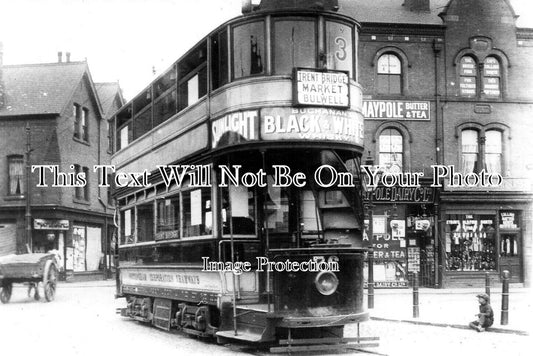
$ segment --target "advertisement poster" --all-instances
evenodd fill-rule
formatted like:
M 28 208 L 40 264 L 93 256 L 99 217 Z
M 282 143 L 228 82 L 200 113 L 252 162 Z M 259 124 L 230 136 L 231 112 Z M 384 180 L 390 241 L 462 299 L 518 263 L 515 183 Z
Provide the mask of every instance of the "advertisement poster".
M 530 355 L 533 267 L 533 2 L 529 0 L 195 0 L 0 0 L 0 346 L 2 355 L 75 355 L 331 355 L 368 353 L 393 356 Z

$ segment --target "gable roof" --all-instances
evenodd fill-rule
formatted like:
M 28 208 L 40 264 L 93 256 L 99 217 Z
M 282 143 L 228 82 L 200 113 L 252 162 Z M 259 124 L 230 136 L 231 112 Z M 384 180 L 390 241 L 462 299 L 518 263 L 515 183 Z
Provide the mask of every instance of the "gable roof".
M 75 90 L 85 75 L 92 82 L 86 62 L 62 62 L 62 63 L 7 65 L 2 66 L 4 86 L 4 106 L 0 108 L 0 117 L 7 116 L 51 114 L 61 114 L 72 97 Z M 94 86 L 91 85 L 99 110 L 101 110 Z
M 117 95 L 119 96 L 120 102 L 119 106 L 122 106 L 124 104 L 124 100 L 120 86 L 118 82 L 105 82 L 101 83 L 94 83 L 97 92 L 101 103 L 104 116 L 107 120 L 114 112 L 110 112 L 112 109 L 114 101 Z
M 443 25 L 443 21 L 438 15 L 443 11 L 450 0 L 430 0 L 430 11 L 410 11 L 407 6 L 403 5 L 406 0 L 339 0 L 340 8 L 342 13 L 347 14 L 353 17 L 358 21 L 364 23 L 410 24 L 433 25 Z

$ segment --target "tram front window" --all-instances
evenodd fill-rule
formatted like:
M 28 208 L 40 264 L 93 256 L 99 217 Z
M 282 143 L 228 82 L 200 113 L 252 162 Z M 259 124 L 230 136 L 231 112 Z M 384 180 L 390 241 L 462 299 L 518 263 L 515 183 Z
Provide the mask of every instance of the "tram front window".
M 274 70 L 276 74 L 291 74 L 294 67 L 316 68 L 316 26 L 315 21 L 307 20 L 275 20 L 274 25 Z

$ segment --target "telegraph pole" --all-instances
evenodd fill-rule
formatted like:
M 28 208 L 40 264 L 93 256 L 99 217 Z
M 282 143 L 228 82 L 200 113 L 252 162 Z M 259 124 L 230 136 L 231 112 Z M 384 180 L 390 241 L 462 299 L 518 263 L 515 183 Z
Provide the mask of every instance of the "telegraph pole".
M 32 238 L 31 213 L 31 165 L 30 161 L 31 149 L 31 145 L 30 126 L 28 121 L 25 128 L 26 136 L 26 178 L 26 199 L 25 220 L 26 224 L 25 237 L 25 242 L 26 252 L 29 253 L 31 252 L 31 242 Z

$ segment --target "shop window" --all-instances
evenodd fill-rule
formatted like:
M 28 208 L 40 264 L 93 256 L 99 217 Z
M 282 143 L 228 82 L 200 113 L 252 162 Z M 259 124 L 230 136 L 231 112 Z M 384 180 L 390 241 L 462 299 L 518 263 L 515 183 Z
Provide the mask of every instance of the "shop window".
M 391 53 L 387 53 L 380 56 L 377 62 L 377 90 L 379 94 L 402 94 L 402 67 L 400 59 L 397 55 Z
M 178 109 L 181 110 L 195 103 L 207 93 L 207 47 L 206 42 L 203 42 L 191 51 L 186 57 L 179 61 L 178 66 L 178 85 L 179 91 L 178 95 L 179 103 Z
M 379 166 L 387 172 L 402 172 L 403 168 L 403 136 L 397 129 L 389 128 L 382 131 L 379 136 Z
M 469 56 L 465 56 L 461 58 L 460 65 L 460 95 L 466 97 L 475 97 L 477 93 L 477 67 L 476 62 L 473 57 Z
M 327 61 L 327 68 L 329 69 L 349 71 L 351 78 L 353 74 L 353 50 L 354 52 L 352 27 L 336 22 L 330 21 L 326 21 L 326 39 Z
M 228 235 L 232 233 L 236 235 L 255 235 L 255 199 L 253 189 L 242 186 L 231 186 L 231 185 L 223 190 L 223 208 L 222 212 L 223 226 L 223 230 L 224 234 Z M 229 219 L 231 215 L 231 227 Z
M 316 25 L 315 21 L 307 20 L 287 20 L 283 19 L 274 21 L 274 49 L 273 53 L 275 74 L 291 74 L 294 67 L 315 68 L 317 55 L 316 42 Z M 339 42 L 344 41 L 343 37 L 339 37 Z M 336 62 L 332 60 L 332 70 Z
M 235 79 L 264 73 L 264 59 L 265 47 L 264 22 L 260 21 L 237 26 L 233 28 L 233 76 Z
M 483 67 L 483 92 L 487 97 L 494 98 L 499 98 L 501 95 L 501 70 L 499 61 L 494 57 L 490 56 L 485 59 Z
M 478 131 L 476 130 L 467 129 L 462 131 L 461 136 L 462 162 L 463 174 L 473 173 L 478 171 L 478 156 L 479 148 Z
M 25 193 L 24 172 L 24 159 L 22 155 L 7 156 L 8 164 L 8 195 L 21 195 Z
M 496 270 L 497 263 L 495 215 L 466 215 L 458 214 L 456 215 L 447 215 L 445 227 L 445 239 L 446 269 L 449 271 L 481 271 Z
M 209 188 L 203 188 L 199 189 L 186 191 L 182 193 L 183 209 L 183 237 L 203 236 L 212 234 L 212 221 L 211 192 Z
M 179 195 L 175 195 L 175 196 L 163 199 L 157 200 L 157 228 L 156 226 L 157 239 L 180 238 L 180 200 Z
M 134 229 L 135 225 L 135 209 L 127 209 L 120 212 L 120 243 L 121 245 L 134 243 L 135 241 Z
M 228 72 L 229 68 L 228 63 L 228 39 L 227 30 L 224 28 L 223 30 L 216 34 L 211 37 L 211 65 L 212 85 L 212 89 L 214 90 L 228 83 Z
M 502 144 L 502 132 L 497 130 L 486 130 L 485 133 L 485 167 L 487 172 L 501 174 L 502 172 L 502 155 L 503 151 Z
M 150 241 L 154 240 L 154 204 L 150 202 L 151 203 L 144 204 L 137 206 L 137 242 L 143 242 Z

